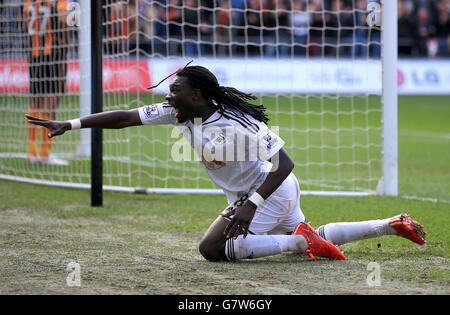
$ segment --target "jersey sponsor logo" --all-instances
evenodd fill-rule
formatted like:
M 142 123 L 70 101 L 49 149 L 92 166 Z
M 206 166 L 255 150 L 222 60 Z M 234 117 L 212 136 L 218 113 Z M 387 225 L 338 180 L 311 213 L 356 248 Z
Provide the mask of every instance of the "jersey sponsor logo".
M 146 117 L 149 118 L 153 116 L 159 115 L 158 114 L 158 110 L 157 105 L 148 105 L 150 106 L 145 106 L 143 109 L 143 111 Z
M 205 159 L 203 159 L 202 162 L 205 167 L 209 170 L 217 170 L 227 165 L 226 164 L 226 163 L 222 161 L 212 160 L 213 161 L 208 161 Z

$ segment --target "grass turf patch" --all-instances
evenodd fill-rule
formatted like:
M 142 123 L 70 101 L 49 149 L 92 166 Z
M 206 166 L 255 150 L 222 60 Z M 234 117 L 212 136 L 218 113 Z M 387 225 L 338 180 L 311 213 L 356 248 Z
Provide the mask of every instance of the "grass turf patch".
M 225 197 L 138 195 L 106 193 L 104 208 L 93 208 L 88 205 L 89 192 L 0 181 L 2 205 L 0 211 L 0 233 L 1 237 L 0 262 L 1 293 L 74 293 L 87 294 L 92 293 L 111 294 L 122 293 L 145 294 L 227 294 L 231 286 L 235 294 L 329 294 L 352 293 L 397 294 L 402 293 L 447 294 L 450 282 L 448 236 L 448 205 L 444 204 L 389 197 L 343 198 L 306 196 L 302 198 L 302 208 L 311 224 L 316 227 L 329 222 L 362 220 L 389 217 L 405 210 L 423 223 L 428 234 L 427 246 L 418 246 L 405 239 L 393 236 L 350 243 L 341 247 L 346 253 L 347 261 L 320 260 L 315 262 L 304 256 L 289 253 L 267 258 L 231 263 L 210 263 L 203 259 L 197 249 L 200 238 L 225 204 Z M 373 261 L 380 263 L 382 286 L 373 288 L 366 286 L 367 264 Z M 81 287 L 66 286 L 67 265 L 72 260 L 81 265 Z

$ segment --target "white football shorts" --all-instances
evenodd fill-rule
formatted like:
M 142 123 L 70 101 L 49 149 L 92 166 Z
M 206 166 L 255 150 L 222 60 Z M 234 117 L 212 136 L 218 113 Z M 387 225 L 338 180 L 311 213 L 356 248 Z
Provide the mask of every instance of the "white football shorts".
M 300 208 L 300 189 L 298 181 L 295 175 L 291 173 L 274 193 L 270 196 L 258 207 L 249 228 L 249 233 L 257 235 L 268 234 L 287 234 L 292 232 L 299 223 L 305 221 L 305 217 Z M 224 213 L 228 212 L 231 207 L 235 207 L 240 205 L 235 203 L 224 209 Z

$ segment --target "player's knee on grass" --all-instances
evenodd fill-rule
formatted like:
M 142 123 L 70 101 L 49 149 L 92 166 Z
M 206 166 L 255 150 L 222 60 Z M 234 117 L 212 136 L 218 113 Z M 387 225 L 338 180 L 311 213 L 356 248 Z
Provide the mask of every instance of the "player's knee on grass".
M 225 253 L 225 246 L 226 240 L 225 236 L 220 237 L 219 235 L 215 237 L 210 235 L 206 235 L 201 241 L 199 245 L 199 250 L 202 256 L 209 261 L 215 262 L 216 261 L 227 261 Z
M 229 222 L 219 215 L 206 232 L 201 241 L 199 245 L 199 250 L 202 256 L 206 259 L 210 261 L 226 261 L 228 260 L 225 254 L 225 250 L 226 236 L 224 235 L 224 231 Z

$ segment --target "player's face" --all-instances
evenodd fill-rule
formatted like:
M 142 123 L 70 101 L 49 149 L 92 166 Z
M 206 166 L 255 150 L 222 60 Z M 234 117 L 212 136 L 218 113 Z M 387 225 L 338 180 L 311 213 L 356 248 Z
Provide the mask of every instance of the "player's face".
M 169 92 L 166 96 L 166 100 L 168 101 L 170 105 L 176 109 L 176 117 L 179 123 L 185 122 L 188 120 L 192 120 L 197 109 L 193 97 L 193 91 L 187 81 L 187 78 L 177 76 L 174 80 L 169 87 Z

